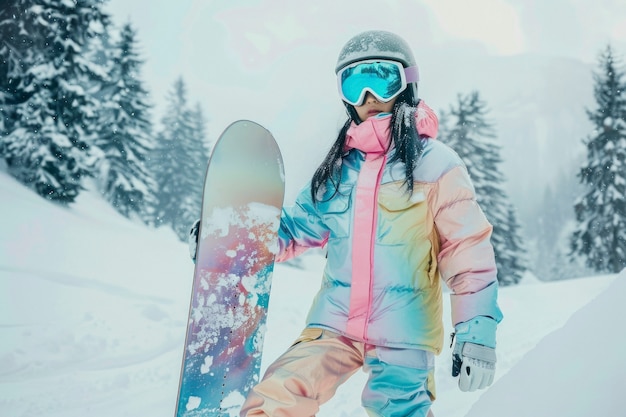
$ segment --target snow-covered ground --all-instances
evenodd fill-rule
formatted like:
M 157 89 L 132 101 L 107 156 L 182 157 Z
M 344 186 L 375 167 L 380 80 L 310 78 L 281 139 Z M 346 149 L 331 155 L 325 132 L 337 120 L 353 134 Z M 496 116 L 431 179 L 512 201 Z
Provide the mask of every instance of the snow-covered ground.
M 0 416 L 15 417 L 118 417 L 129 416 L 172 417 L 174 413 L 193 268 L 186 248 L 168 229 L 151 230 L 122 218 L 96 196 L 85 192 L 74 207 L 67 209 L 48 203 L 0 171 L 0 401 Z M 500 304 L 506 316 L 498 331 L 498 378 L 488 391 L 461 394 L 450 374 L 450 350 L 448 345 L 437 361 L 437 400 L 433 408 L 436 417 L 543 416 L 617 416 L 626 413 L 619 391 L 626 381 L 626 337 L 619 324 L 625 315 L 626 279 L 625 275 L 610 275 L 543 284 L 529 276 L 522 286 L 501 289 Z M 285 265 L 276 266 L 265 347 L 264 366 L 276 358 L 300 332 L 308 306 L 318 287 L 323 258 L 314 254 L 304 257 L 301 268 Z M 366 375 L 358 373 L 340 389 L 335 398 L 321 409 L 319 417 L 347 417 L 366 416 L 360 407 L 360 391 Z

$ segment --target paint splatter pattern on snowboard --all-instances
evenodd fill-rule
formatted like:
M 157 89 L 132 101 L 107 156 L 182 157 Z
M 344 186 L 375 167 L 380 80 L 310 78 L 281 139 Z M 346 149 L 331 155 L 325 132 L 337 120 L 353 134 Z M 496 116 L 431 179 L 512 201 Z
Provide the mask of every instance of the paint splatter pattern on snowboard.
M 226 130 L 216 147 L 208 168 L 201 222 L 185 352 L 177 411 L 178 417 L 215 416 L 238 416 L 239 409 L 249 389 L 258 382 L 266 317 L 269 301 L 274 257 L 277 251 L 277 233 L 284 190 L 283 166 L 278 149 L 268 131 L 251 122 L 245 129 L 233 132 L 232 127 Z M 225 142 L 224 136 L 228 134 L 249 138 L 251 127 L 259 138 L 244 143 Z M 246 178 L 241 177 L 242 172 L 249 174 Z M 242 153 L 241 146 L 248 146 Z

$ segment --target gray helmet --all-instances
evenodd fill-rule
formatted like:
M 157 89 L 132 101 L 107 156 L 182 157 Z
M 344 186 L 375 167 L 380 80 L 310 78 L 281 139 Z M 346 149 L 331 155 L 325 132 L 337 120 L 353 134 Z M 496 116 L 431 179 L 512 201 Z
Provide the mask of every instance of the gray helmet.
M 335 73 L 339 72 L 343 68 L 355 62 L 370 59 L 385 59 L 400 62 L 405 68 L 417 65 L 411 49 L 407 42 L 396 34 L 387 31 L 375 30 L 360 33 L 349 40 L 344 46 L 340 52 L 336 64 Z M 416 100 L 417 98 L 417 83 L 411 83 Z
M 340 53 L 337 62 L 335 70 L 336 73 L 343 68 L 355 62 L 370 59 L 387 59 L 397 61 L 402 63 L 404 67 L 416 66 L 416 62 L 411 49 L 404 39 L 393 33 L 385 31 L 374 30 L 360 33 L 352 38 L 345 44 Z

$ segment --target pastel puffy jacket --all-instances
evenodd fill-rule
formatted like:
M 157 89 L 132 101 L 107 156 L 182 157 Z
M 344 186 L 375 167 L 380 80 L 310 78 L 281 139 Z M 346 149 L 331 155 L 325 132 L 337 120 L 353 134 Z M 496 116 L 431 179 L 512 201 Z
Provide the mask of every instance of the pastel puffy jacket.
M 387 164 L 394 151 L 375 157 L 358 149 L 349 149 L 343 159 L 341 183 L 337 194 L 330 199 L 331 189 L 315 205 L 311 198 L 310 184 L 301 191 L 292 207 L 284 207 L 279 232 L 279 262 L 295 256 L 309 248 L 327 247 L 327 260 L 321 286 L 308 315 L 307 326 L 326 328 L 360 341 L 379 346 L 422 349 L 439 353 L 443 344 L 441 277 L 451 290 L 452 325 L 480 316 L 489 316 L 499 322 L 502 317 L 497 301 L 496 267 L 490 237 L 492 228 L 477 203 L 474 190 L 463 162 L 451 148 L 433 139 L 424 139 L 425 147 L 414 171 L 414 192 L 409 195 L 404 184 L 404 166 L 400 163 Z M 371 118 L 348 131 L 348 144 L 358 138 L 387 149 L 390 116 L 380 118 Z M 435 138 L 438 124 L 435 114 L 422 102 L 418 108 L 416 124 L 421 137 Z M 374 186 L 367 186 L 367 163 L 371 160 L 383 161 L 377 178 L 370 178 Z

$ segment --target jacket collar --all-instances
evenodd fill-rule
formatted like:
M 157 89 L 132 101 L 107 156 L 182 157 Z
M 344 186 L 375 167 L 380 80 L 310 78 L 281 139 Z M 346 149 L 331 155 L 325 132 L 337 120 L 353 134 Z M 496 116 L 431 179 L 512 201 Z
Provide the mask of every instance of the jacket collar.
M 371 117 L 358 125 L 353 121 L 347 132 L 345 150 L 356 149 L 369 154 L 385 154 L 389 148 L 391 140 L 390 133 L 390 125 L 391 115 L 387 115 L 380 117 Z

